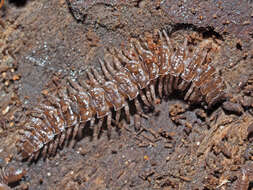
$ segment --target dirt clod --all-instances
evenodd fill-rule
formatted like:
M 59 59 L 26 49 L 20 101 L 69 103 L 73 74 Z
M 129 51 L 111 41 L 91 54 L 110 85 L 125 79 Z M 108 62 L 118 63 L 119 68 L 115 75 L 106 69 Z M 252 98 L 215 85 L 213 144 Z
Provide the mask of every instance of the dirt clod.
M 171 189 L 220 189 L 225 190 L 234 189 L 247 190 L 252 188 L 253 172 L 253 60 L 253 5 L 251 1 L 225 0 L 221 1 L 201 0 L 192 1 L 158 0 L 153 1 L 145 0 L 109 0 L 84 0 L 53 0 L 29 1 L 23 3 L 16 1 L 4 1 L 4 5 L 0 10 L 0 170 L 10 165 L 17 169 L 27 166 L 28 172 L 18 181 L 10 186 L 15 189 L 25 190 L 64 189 Z M 85 71 L 91 67 L 97 68 L 99 61 L 114 46 L 117 50 L 126 48 L 131 37 L 138 37 L 162 29 L 166 30 L 173 42 L 179 45 L 187 38 L 191 53 L 196 46 L 209 50 L 205 62 L 213 65 L 224 79 L 227 87 L 226 92 L 230 100 L 216 105 L 208 110 L 204 105 L 191 105 L 183 100 L 181 94 L 174 92 L 172 96 L 160 100 L 153 111 L 147 108 L 141 119 L 141 127 L 137 132 L 132 125 L 121 123 L 119 128 L 112 128 L 110 138 L 107 134 L 108 130 L 104 127 L 99 139 L 94 139 L 90 130 L 84 127 L 83 134 L 78 140 L 63 146 L 57 155 L 31 164 L 18 160 L 16 143 L 31 108 L 44 96 L 58 89 L 65 77 L 84 78 Z M 0 184 L 6 188 L 2 183 L 0 174 Z

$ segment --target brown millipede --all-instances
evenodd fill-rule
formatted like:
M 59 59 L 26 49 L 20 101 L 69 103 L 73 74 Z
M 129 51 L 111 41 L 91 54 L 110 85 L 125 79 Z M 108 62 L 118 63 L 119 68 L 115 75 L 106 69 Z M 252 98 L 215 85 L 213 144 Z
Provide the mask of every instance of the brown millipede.
M 21 133 L 22 137 L 17 145 L 19 148 L 23 159 L 36 160 L 41 152 L 43 156 L 55 154 L 57 148 L 62 146 L 64 140 L 74 139 L 79 131 L 88 123 L 90 127 L 96 125 L 94 134 L 97 135 L 100 131 L 101 125 L 105 122 L 109 131 L 113 123 L 117 127 L 123 111 L 127 122 L 130 122 L 130 116 L 132 113 L 131 107 L 134 107 L 134 117 L 135 125 L 139 128 L 143 104 L 149 107 L 159 103 L 161 98 L 169 95 L 175 91 L 181 91 L 184 95 L 184 100 L 192 104 L 198 103 L 205 104 L 209 108 L 221 100 L 225 99 L 225 85 L 222 78 L 218 75 L 211 63 L 206 61 L 208 50 L 202 47 L 198 47 L 191 51 L 189 50 L 187 39 L 185 39 L 183 45 L 175 48 L 167 33 L 164 31 L 158 31 L 153 34 L 147 34 L 141 39 L 131 38 L 129 49 L 121 51 L 122 50 L 111 49 L 105 56 L 103 60 L 99 60 L 103 74 L 102 76 L 95 68 L 87 71 L 87 80 L 67 78 L 62 86 L 53 92 L 45 95 L 45 99 L 39 102 L 37 106 L 28 114 L 29 118 Z

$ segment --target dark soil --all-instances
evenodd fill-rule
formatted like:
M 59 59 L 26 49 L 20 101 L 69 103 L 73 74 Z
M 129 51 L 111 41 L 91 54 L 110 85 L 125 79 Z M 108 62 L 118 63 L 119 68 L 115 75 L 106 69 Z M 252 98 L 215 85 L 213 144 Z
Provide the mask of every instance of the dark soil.
M 19 168 L 27 168 L 28 172 L 19 182 L 9 185 L 15 189 L 27 189 L 31 190 L 48 189 L 113 189 L 162 189 L 166 190 L 175 189 L 209 190 L 213 189 L 228 190 L 232 189 L 247 190 L 253 188 L 253 51 L 253 1 L 225 0 L 221 1 L 207 0 L 203 1 L 197 0 L 176 1 L 170 0 L 117 0 L 93 0 L 56 0 L 24 1 L 6 0 L 0 11 L 0 168 L 12 166 Z M 81 76 L 88 67 L 97 67 L 99 58 L 103 58 L 106 49 L 111 47 L 124 48 L 130 37 L 137 37 L 145 32 L 152 32 L 156 29 L 166 29 L 174 41 L 180 44 L 186 37 L 199 44 L 210 42 L 214 44 L 213 63 L 227 84 L 227 92 L 230 96 L 230 102 L 218 105 L 211 110 L 206 110 L 200 106 L 191 107 L 175 94 L 157 106 L 155 110 L 148 114 L 148 118 L 142 118 L 142 130 L 136 133 L 132 124 L 119 130 L 114 129 L 109 139 L 105 128 L 98 140 L 92 139 L 88 131 L 73 147 L 65 146 L 57 155 L 46 160 L 41 159 L 31 164 L 16 160 L 17 150 L 15 145 L 18 138 L 18 131 L 22 129 L 25 118 L 25 111 L 35 105 L 42 96 L 42 92 L 54 77 Z

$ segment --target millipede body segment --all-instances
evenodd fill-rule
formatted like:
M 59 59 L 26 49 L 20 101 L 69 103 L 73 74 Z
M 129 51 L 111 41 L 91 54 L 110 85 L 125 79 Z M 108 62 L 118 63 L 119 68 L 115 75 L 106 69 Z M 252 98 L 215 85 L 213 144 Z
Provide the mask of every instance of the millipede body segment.
M 223 80 L 217 73 L 214 67 L 206 61 L 207 49 L 198 47 L 191 52 L 186 39 L 181 47 L 175 47 L 165 31 L 158 31 L 153 34 L 146 34 L 143 38 L 139 39 L 131 38 L 128 49 L 123 51 L 114 49 L 109 50 L 103 60 L 99 60 L 101 65 L 102 75 L 96 70 L 92 69 L 87 72 L 87 79 L 83 80 L 79 78 L 76 80 L 67 78 L 64 85 L 60 88 L 51 93 L 47 94 L 45 99 L 38 104 L 28 115 L 28 120 L 24 127 L 20 141 L 17 145 L 20 149 L 22 158 L 32 160 L 37 159 L 40 153 L 44 156 L 54 154 L 57 148 L 62 146 L 65 140 L 74 139 L 84 126 L 88 125 L 94 127 L 94 134 L 98 134 L 103 123 L 105 122 L 109 131 L 112 125 L 117 125 L 122 118 L 123 113 L 127 122 L 130 122 L 130 115 L 134 115 L 136 125 L 140 125 L 139 118 L 142 112 L 142 105 L 148 106 L 153 106 L 158 103 L 162 97 L 170 95 L 176 90 L 184 94 L 184 100 L 190 103 L 200 103 L 205 104 L 209 107 L 225 98 L 225 86 Z M 130 110 L 134 106 L 134 113 Z

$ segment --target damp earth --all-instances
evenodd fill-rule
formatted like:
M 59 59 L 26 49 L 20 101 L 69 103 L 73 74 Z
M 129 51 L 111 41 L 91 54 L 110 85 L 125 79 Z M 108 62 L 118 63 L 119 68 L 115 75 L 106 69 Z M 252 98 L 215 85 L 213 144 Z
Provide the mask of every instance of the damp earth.
M 0 12 L 0 170 L 7 168 L 24 168 L 28 170 L 22 178 L 7 185 L 15 190 L 73 189 L 184 189 L 205 190 L 218 189 L 222 190 L 237 189 L 247 190 L 253 188 L 253 48 L 253 2 L 248 0 L 238 1 L 234 0 L 214 1 L 193 1 L 153 0 L 135 0 L 127 1 L 121 0 L 99 1 L 57 0 L 25 1 L 6 0 Z M 124 48 L 131 37 L 137 37 L 145 33 L 165 29 L 176 44 L 182 44 L 185 38 L 193 45 L 205 46 L 212 43 L 212 51 L 209 58 L 225 81 L 230 101 L 222 102 L 209 111 L 202 106 L 190 106 L 176 93 L 156 106 L 146 117 L 141 118 L 142 128 L 137 132 L 133 125 L 124 126 L 119 130 L 114 127 L 109 138 L 106 127 L 102 130 L 99 139 L 93 139 L 89 131 L 84 131 L 84 136 L 72 144 L 66 145 L 54 156 L 31 163 L 19 161 L 15 145 L 26 120 L 25 113 L 40 100 L 53 79 L 60 80 L 66 76 L 77 77 L 83 75 L 89 67 L 98 68 L 100 58 L 104 57 L 107 47 Z

